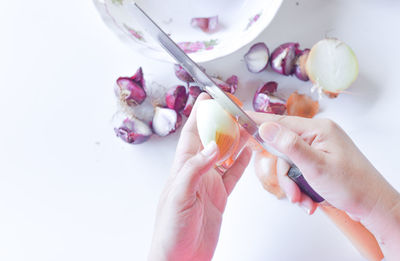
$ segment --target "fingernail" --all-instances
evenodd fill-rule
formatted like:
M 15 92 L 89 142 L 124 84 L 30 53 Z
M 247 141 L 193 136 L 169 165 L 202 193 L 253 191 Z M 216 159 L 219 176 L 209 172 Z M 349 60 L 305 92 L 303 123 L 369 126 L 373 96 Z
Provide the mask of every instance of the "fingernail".
M 201 151 L 201 154 L 206 157 L 210 157 L 214 155 L 216 153 L 217 149 L 217 145 L 215 141 L 210 141 L 212 142 L 209 142 L 205 148 Z
M 263 139 L 270 142 L 274 141 L 280 129 L 280 126 L 274 123 L 265 123 L 261 125 L 260 130 L 260 134 Z

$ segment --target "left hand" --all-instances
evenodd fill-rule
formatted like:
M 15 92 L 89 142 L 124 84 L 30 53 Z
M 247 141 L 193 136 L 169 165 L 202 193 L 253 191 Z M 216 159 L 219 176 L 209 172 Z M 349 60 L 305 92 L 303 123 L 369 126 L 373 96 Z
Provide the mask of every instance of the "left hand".
M 218 157 L 218 148 L 214 141 L 201 150 L 201 145 L 196 126 L 196 105 L 195 105 L 181 133 L 177 148 L 171 176 L 163 192 L 159 203 L 155 229 L 149 260 L 181 260 L 211 260 L 215 250 L 219 235 L 223 214 L 229 195 L 245 170 L 251 158 L 251 152 L 250 148 L 245 148 L 232 167 L 222 175 L 220 171 L 217 171 L 214 167 Z M 207 99 L 207 95 L 201 94 L 197 100 Z

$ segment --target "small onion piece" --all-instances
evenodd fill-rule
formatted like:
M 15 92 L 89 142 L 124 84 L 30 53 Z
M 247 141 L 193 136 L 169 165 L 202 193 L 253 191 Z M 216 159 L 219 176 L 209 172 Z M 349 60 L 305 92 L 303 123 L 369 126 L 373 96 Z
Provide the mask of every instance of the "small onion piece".
M 266 69 L 269 63 L 270 55 L 269 50 L 266 44 L 262 42 L 259 42 L 250 47 L 249 51 L 244 55 L 244 59 L 246 63 L 246 65 L 249 71 L 253 73 L 258 73 Z
M 294 73 L 296 59 L 296 55 L 298 52 L 299 44 L 297 43 L 286 43 L 281 45 L 274 50 L 271 55 L 271 66 L 273 70 L 280 74 L 285 75 L 290 75 Z
M 218 78 L 212 77 L 212 78 L 215 82 L 223 91 L 233 94 L 235 93 L 238 86 L 238 78 L 236 75 L 232 75 L 231 77 L 226 80 L 228 81 L 224 81 Z
M 193 78 L 191 76 L 181 65 L 177 64 L 174 65 L 174 70 L 176 77 L 182 81 L 187 83 L 194 82 Z
M 146 93 L 144 89 L 136 82 L 131 78 L 125 77 L 119 77 L 116 82 L 117 84 L 115 93 L 120 100 L 125 103 L 129 106 L 134 106 L 140 104 L 144 101 L 146 97 Z
M 187 101 L 182 113 L 187 117 L 189 117 L 190 114 L 197 98 L 200 94 L 203 91 L 197 86 L 190 86 L 189 88 L 189 92 Z
M 276 92 L 278 84 L 275 82 L 267 82 L 267 83 L 261 86 L 256 92 L 253 99 L 253 107 L 255 111 L 260 112 L 277 114 L 281 115 L 285 113 L 286 109 L 286 102 L 281 99 L 273 95 L 274 92 Z
M 351 48 L 343 42 L 339 40 L 331 38 L 327 38 L 316 43 L 312 48 L 308 56 L 306 63 L 306 70 L 308 76 L 316 88 L 329 94 L 330 97 L 336 97 L 341 92 L 349 87 L 356 79 L 358 75 L 358 62 L 356 56 Z
M 191 26 L 199 28 L 204 32 L 207 33 L 213 33 L 217 31 L 218 27 L 218 16 L 214 16 L 210 17 L 202 17 L 192 18 L 191 21 Z
M 182 122 L 182 117 L 179 113 L 172 109 L 159 107 L 155 107 L 155 111 L 152 123 L 153 132 L 160 136 L 166 136 L 176 131 L 180 126 Z
M 126 118 L 123 122 L 122 126 L 114 129 L 117 136 L 126 142 L 132 144 L 140 144 L 146 141 L 150 138 L 153 133 L 149 125 L 149 124 L 146 123 L 140 120 L 133 118 L 132 119 Z
M 178 112 L 182 110 L 184 108 L 188 98 L 188 95 L 186 91 L 186 87 L 182 86 L 183 85 L 179 85 L 171 88 L 167 91 L 166 96 L 166 104 L 168 108 L 176 110 Z
M 310 50 L 311 49 L 306 49 L 302 51 L 301 50 L 297 58 L 295 65 L 295 76 L 300 80 L 304 81 L 308 81 L 309 79 L 309 78 L 306 71 L 306 63 Z

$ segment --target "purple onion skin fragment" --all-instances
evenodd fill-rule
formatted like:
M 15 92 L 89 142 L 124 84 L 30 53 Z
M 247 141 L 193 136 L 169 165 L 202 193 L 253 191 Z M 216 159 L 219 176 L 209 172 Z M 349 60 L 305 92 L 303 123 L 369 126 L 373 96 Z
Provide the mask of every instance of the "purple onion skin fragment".
M 155 107 L 155 112 L 152 123 L 153 132 L 160 136 L 166 136 L 172 133 L 173 133 L 181 126 L 182 122 L 182 117 L 179 113 L 172 109 L 168 108 L 159 107 Z
M 178 112 L 180 111 L 184 108 L 188 98 L 188 95 L 184 86 L 180 85 L 170 88 L 166 94 L 166 103 L 168 108 L 173 109 Z
M 259 42 L 250 47 L 249 51 L 244 55 L 244 59 L 246 63 L 246 65 L 249 71 L 253 73 L 258 73 L 264 70 L 268 67 L 270 56 L 269 50 L 266 44 L 262 42 Z
M 273 70 L 280 74 L 285 75 L 290 75 L 294 73 L 297 56 L 299 45 L 298 43 L 286 43 L 281 45 L 274 50 L 271 55 L 271 66 Z
M 142 103 L 145 99 L 147 95 L 146 94 L 145 90 L 140 86 L 138 82 L 135 81 L 131 78 L 125 77 L 121 77 L 117 79 L 117 83 L 118 87 L 116 91 L 117 96 L 128 105 L 130 106 L 134 106 Z
M 189 117 L 196 100 L 202 91 L 199 86 L 190 86 L 189 89 L 189 93 L 187 101 L 182 113 L 187 117 Z
M 218 27 L 218 16 L 213 16 L 211 17 L 200 17 L 192 18 L 191 21 L 191 26 L 196 28 L 200 28 L 203 32 L 208 33 L 213 33 L 217 31 Z
M 264 93 L 269 95 L 272 94 L 277 91 L 278 83 L 274 81 L 271 81 L 266 83 L 260 87 L 259 88 L 256 92 L 257 93 Z
M 194 82 L 193 78 L 191 77 L 189 73 L 186 72 L 183 68 L 183 67 L 178 64 L 175 64 L 174 67 L 175 74 L 177 78 L 184 82 L 189 83 Z
M 152 131 L 149 124 L 146 123 L 137 119 L 132 119 L 126 118 L 123 122 L 122 126 L 119 127 L 114 129 L 116 135 L 124 141 L 131 144 L 140 144 L 146 141 L 151 137 L 152 133 Z
M 253 99 L 253 107 L 255 111 L 260 112 L 277 114 L 281 115 L 285 113 L 286 109 L 286 102 L 274 96 L 273 93 L 276 92 L 278 86 L 276 82 L 267 82 L 267 83 L 261 86 L 256 92 Z
M 218 78 L 212 77 L 212 78 L 217 85 L 218 86 L 224 91 L 229 93 L 234 94 L 235 93 L 238 86 L 238 77 L 234 75 L 231 76 L 231 77 L 226 80 L 228 81 L 224 81 Z
M 295 65 L 295 71 L 294 73 L 296 77 L 300 80 L 304 81 L 308 81 L 309 79 L 309 78 L 306 71 L 306 63 L 310 50 L 311 49 L 305 49 L 302 51 L 299 50 L 297 57 L 297 59 Z
M 132 80 L 138 84 L 138 85 L 144 89 L 145 87 L 145 83 L 143 75 L 143 71 L 141 67 L 139 67 L 139 68 L 136 72 L 131 78 Z
M 230 93 L 234 94 L 236 92 L 238 85 L 238 77 L 235 75 L 233 75 L 227 79 L 226 82 L 231 88 Z

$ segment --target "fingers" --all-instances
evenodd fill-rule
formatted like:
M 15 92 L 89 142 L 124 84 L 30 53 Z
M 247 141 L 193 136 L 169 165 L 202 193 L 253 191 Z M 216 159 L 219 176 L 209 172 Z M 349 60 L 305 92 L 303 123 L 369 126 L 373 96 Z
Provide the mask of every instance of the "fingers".
M 187 160 L 198 152 L 201 146 L 200 138 L 199 138 L 198 134 L 196 121 L 197 101 L 211 98 L 206 94 L 202 92 L 197 99 L 193 107 L 190 115 L 188 119 L 182 129 L 181 134 L 177 146 L 175 156 L 175 160 L 173 166 L 173 172 L 176 173 L 181 169 L 183 165 Z
M 313 173 L 315 166 L 319 166 L 319 165 L 323 158 L 323 156 L 321 152 L 313 148 L 306 142 L 297 134 L 289 129 L 277 123 L 272 122 L 268 122 L 262 124 L 259 129 L 259 132 L 262 139 L 278 151 L 286 155 L 290 159 L 304 172 Z
M 249 147 L 245 147 L 230 169 L 223 175 L 223 180 L 227 194 L 229 195 L 232 191 L 248 165 L 252 155 L 252 151 Z
M 297 185 L 287 176 L 287 174 L 290 168 L 290 166 L 285 160 L 278 158 L 277 163 L 277 170 L 278 182 L 280 186 L 284 191 L 287 197 L 292 203 L 296 203 L 300 201 L 301 197 L 301 192 Z
M 290 166 L 287 162 L 282 159 L 278 159 L 277 164 L 277 173 L 279 185 L 283 189 L 287 196 L 289 200 L 293 203 L 297 203 L 307 214 L 312 215 L 315 211 L 318 205 L 317 203 L 313 202 L 313 200 L 309 197 L 300 191 L 299 187 L 289 178 L 287 174 L 290 168 Z
M 320 125 L 316 119 L 312 119 L 294 116 L 277 115 L 275 114 L 246 111 L 251 118 L 259 125 L 268 122 L 273 122 L 278 123 L 283 126 L 295 132 L 300 135 L 301 135 L 305 132 L 314 130 Z
M 183 189 L 183 192 L 187 195 L 193 195 L 196 190 L 198 184 L 202 175 L 214 167 L 218 157 L 218 149 L 217 145 L 214 141 L 211 142 L 200 152 L 186 161 L 176 177 L 177 187 L 179 189 Z

